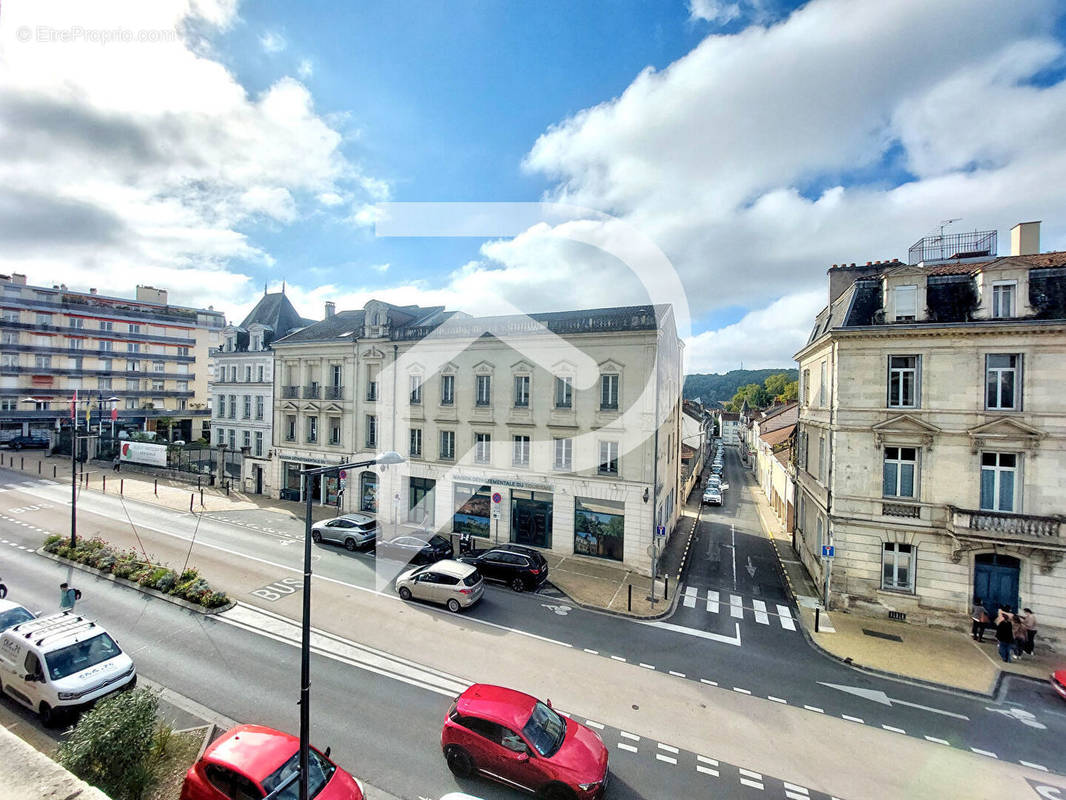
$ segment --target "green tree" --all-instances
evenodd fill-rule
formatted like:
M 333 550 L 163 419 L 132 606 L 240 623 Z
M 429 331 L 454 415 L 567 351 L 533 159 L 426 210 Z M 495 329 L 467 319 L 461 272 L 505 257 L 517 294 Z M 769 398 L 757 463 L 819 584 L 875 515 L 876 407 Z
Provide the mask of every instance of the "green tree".
M 728 405 L 729 410 L 735 412 L 740 410 L 745 400 L 746 400 L 749 406 L 755 408 L 763 408 L 770 404 L 771 396 L 762 384 L 749 383 L 739 388 Z
M 74 774 L 100 789 L 114 800 L 139 800 L 156 779 L 158 763 L 170 734 L 169 727 L 156 728 L 158 693 L 147 689 L 120 692 L 102 700 L 92 709 L 84 714 L 68 740 L 60 745 L 57 761 Z

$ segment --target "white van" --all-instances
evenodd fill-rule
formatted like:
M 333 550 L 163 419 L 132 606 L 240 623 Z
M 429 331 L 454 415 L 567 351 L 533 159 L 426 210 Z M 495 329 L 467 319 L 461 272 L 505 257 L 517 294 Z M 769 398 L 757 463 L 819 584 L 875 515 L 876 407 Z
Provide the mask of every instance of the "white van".
M 0 634 L 0 691 L 36 712 L 46 727 L 56 726 L 68 715 L 111 693 L 136 684 L 135 666 L 111 636 L 97 623 L 75 613 L 63 612 L 17 624 Z

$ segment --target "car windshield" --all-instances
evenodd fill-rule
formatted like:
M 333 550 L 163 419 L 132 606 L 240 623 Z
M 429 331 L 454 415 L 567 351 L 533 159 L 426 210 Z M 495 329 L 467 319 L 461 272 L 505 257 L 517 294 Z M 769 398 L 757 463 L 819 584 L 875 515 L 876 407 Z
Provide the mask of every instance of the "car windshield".
M 57 680 L 68 676 L 114 658 L 122 652 L 116 642 L 106 633 L 101 633 L 93 637 L 67 646 L 47 654 L 45 658 L 51 678 Z
M 480 573 L 476 570 L 471 573 L 462 580 L 463 584 L 467 586 L 472 586 L 478 583 L 482 579 Z
M 538 701 L 535 706 L 529 720 L 523 728 L 523 734 L 541 756 L 549 757 L 555 754 L 562 744 L 566 733 L 566 724 L 562 717 L 546 705 Z
M 26 621 L 34 619 L 33 615 L 25 609 L 20 607 L 17 607 L 0 612 L 0 631 L 4 630 Z
M 336 769 L 334 765 L 312 748 L 309 752 L 308 769 L 308 798 L 313 798 L 326 786 Z M 278 769 L 262 781 L 263 788 L 269 793 L 276 789 L 288 779 L 299 772 L 299 750 Z M 299 794 L 299 781 L 294 779 L 276 796 L 276 800 L 298 800 Z
M 449 541 L 443 537 L 439 535 L 433 535 L 428 542 L 431 546 L 435 546 L 439 547 L 441 546 L 448 545 Z

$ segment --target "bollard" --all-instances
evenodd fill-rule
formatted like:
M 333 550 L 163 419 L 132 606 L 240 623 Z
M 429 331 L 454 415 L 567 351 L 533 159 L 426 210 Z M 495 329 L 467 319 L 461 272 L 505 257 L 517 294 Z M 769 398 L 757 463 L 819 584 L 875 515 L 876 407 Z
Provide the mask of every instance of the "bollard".
M 190 500 L 189 509 L 191 513 L 193 510 L 194 495 L 190 492 Z
M 202 508 L 204 506 L 203 493 L 203 488 L 200 488 L 200 504 Z
M 42 462 L 40 461 L 38 461 L 38 471 L 39 475 L 42 474 Z
M 153 483 L 154 485 L 154 493 L 157 497 L 158 495 L 158 480 L 154 479 Z
M 819 632 L 820 616 L 820 608 L 816 606 L 815 627 L 815 632 Z
M 57 466 L 55 465 L 53 465 L 53 478 L 56 478 L 57 476 Z
M 226 496 L 228 497 L 230 492 L 230 482 L 226 482 L 225 485 Z
M 20 469 L 24 469 L 24 457 L 20 456 Z
M 201 477 L 198 473 L 197 478 L 197 488 L 201 490 Z
M 632 612 L 632 584 L 628 584 L 628 610 Z
M 106 475 L 105 475 L 103 476 L 102 477 L 102 490 L 105 494 L 106 492 Z
M 667 602 L 669 595 L 669 578 L 668 576 L 665 577 L 664 592 L 663 598 Z
M 120 496 L 124 494 L 124 479 L 120 479 Z

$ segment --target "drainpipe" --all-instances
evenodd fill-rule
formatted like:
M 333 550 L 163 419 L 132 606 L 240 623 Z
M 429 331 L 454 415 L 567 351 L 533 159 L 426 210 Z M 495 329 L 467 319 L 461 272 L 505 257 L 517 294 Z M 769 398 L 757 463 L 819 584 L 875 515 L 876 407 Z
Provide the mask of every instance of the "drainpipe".
M 397 452 L 395 439 L 397 423 L 396 418 L 398 402 L 397 387 L 397 377 L 398 345 L 393 343 L 393 391 L 392 414 L 392 429 L 390 439 L 390 450 Z M 394 524 L 398 525 L 399 508 L 397 502 L 393 500 L 392 504 L 394 513 Z M 394 496 L 399 492 L 398 486 L 386 495 L 383 493 L 379 493 L 385 497 Z M 378 502 L 379 512 L 380 514 L 380 505 L 383 497 L 379 496 Z M 383 473 L 381 483 L 384 484 Z

